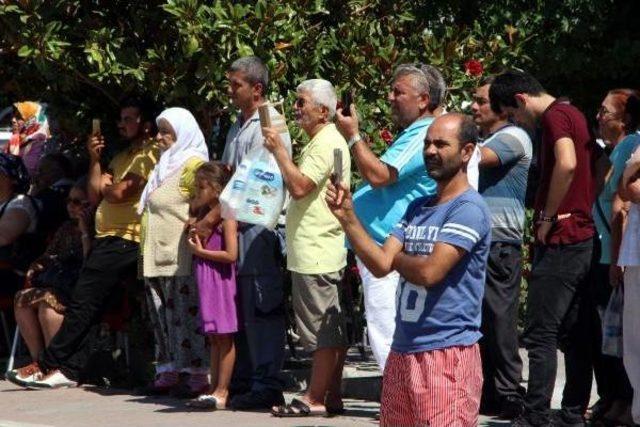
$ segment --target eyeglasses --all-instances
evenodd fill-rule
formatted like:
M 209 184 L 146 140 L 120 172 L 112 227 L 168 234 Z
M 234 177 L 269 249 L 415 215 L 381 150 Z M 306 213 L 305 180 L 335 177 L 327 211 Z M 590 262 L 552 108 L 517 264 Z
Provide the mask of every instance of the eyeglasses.
M 609 111 L 605 106 L 601 106 L 598 110 L 598 115 L 604 117 L 608 116 L 613 118 L 618 115 L 617 114 L 616 112 Z

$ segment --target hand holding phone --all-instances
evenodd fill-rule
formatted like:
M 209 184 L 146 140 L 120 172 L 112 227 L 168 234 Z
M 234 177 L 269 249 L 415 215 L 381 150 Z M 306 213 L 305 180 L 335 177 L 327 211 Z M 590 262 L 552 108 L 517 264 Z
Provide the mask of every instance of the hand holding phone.
M 333 172 L 331 175 L 331 181 L 333 185 L 337 187 L 338 184 L 342 182 L 342 175 L 343 163 L 342 150 L 337 148 L 333 150 L 334 159 Z

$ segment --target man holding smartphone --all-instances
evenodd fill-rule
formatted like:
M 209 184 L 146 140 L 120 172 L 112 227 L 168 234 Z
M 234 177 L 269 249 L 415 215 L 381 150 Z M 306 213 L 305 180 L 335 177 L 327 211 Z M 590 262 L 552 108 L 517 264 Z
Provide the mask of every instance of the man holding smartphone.
M 358 118 L 355 106 L 351 105 L 350 116 L 346 116 L 338 108 L 336 125 L 347 141 L 364 183 L 354 194 L 353 199 L 355 213 L 369 234 L 378 244 L 382 245 L 409 205 L 416 198 L 435 194 L 437 183 L 427 174 L 422 154 L 425 135 L 445 97 L 446 85 L 440 72 L 432 66 L 418 63 L 400 65 L 394 73 L 388 98 L 391 107 L 392 121 L 401 130 L 387 151 L 379 159 L 360 135 Z M 381 371 L 383 372 L 395 328 L 395 296 L 399 278 L 395 269 L 382 278 L 375 278 L 358 257 L 359 272 L 362 277 L 368 334 L 372 350 Z
M 106 170 L 101 166 L 101 158 L 106 142 L 101 134 L 91 134 L 87 145 L 90 161 L 87 190 L 91 203 L 98 206 L 95 218 L 96 237 L 90 253 L 86 259 L 65 314 L 65 319 L 60 329 L 40 355 L 38 365 L 28 376 L 8 375 L 9 379 L 17 384 L 31 388 L 53 389 L 76 386 L 91 354 L 91 334 L 105 308 L 105 302 L 124 276 L 135 274 L 139 252 L 140 232 L 140 217 L 137 213 L 137 205 L 148 176 L 154 168 L 159 156 L 158 148 L 148 140 L 153 136 L 155 111 L 148 101 L 132 96 L 121 103 L 120 118 L 118 125 L 120 136 L 129 144 L 113 158 Z

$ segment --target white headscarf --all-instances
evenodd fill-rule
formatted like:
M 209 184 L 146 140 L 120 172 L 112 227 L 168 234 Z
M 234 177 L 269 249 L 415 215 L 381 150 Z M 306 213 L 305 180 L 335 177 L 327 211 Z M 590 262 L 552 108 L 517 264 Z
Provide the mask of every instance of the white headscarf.
M 164 110 L 157 118 L 155 123 L 159 123 L 160 119 L 164 119 L 170 124 L 174 131 L 176 136 L 176 142 L 167 150 L 162 153 L 159 161 L 150 175 L 141 196 L 138 208 L 138 213 L 141 214 L 144 210 L 147 201 L 152 193 L 168 178 L 182 168 L 187 160 L 194 157 L 207 161 L 209 160 L 208 150 L 206 145 L 204 136 L 198 125 L 196 120 L 192 114 L 186 109 L 178 107 L 174 107 Z

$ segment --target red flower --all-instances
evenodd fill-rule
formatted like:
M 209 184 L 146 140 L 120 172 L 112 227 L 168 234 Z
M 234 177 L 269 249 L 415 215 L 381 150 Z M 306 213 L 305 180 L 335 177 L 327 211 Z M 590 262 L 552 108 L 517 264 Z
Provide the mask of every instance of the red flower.
M 484 70 L 481 62 L 475 59 L 470 59 L 465 62 L 464 65 L 465 72 L 469 75 L 474 76 L 478 76 L 482 75 Z
M 389 130 L 388 129 L 384 129 L 380 131 L 379 134 L 382 140 L 388 145 L 390 145 L 393 140 L 393 136 Z

